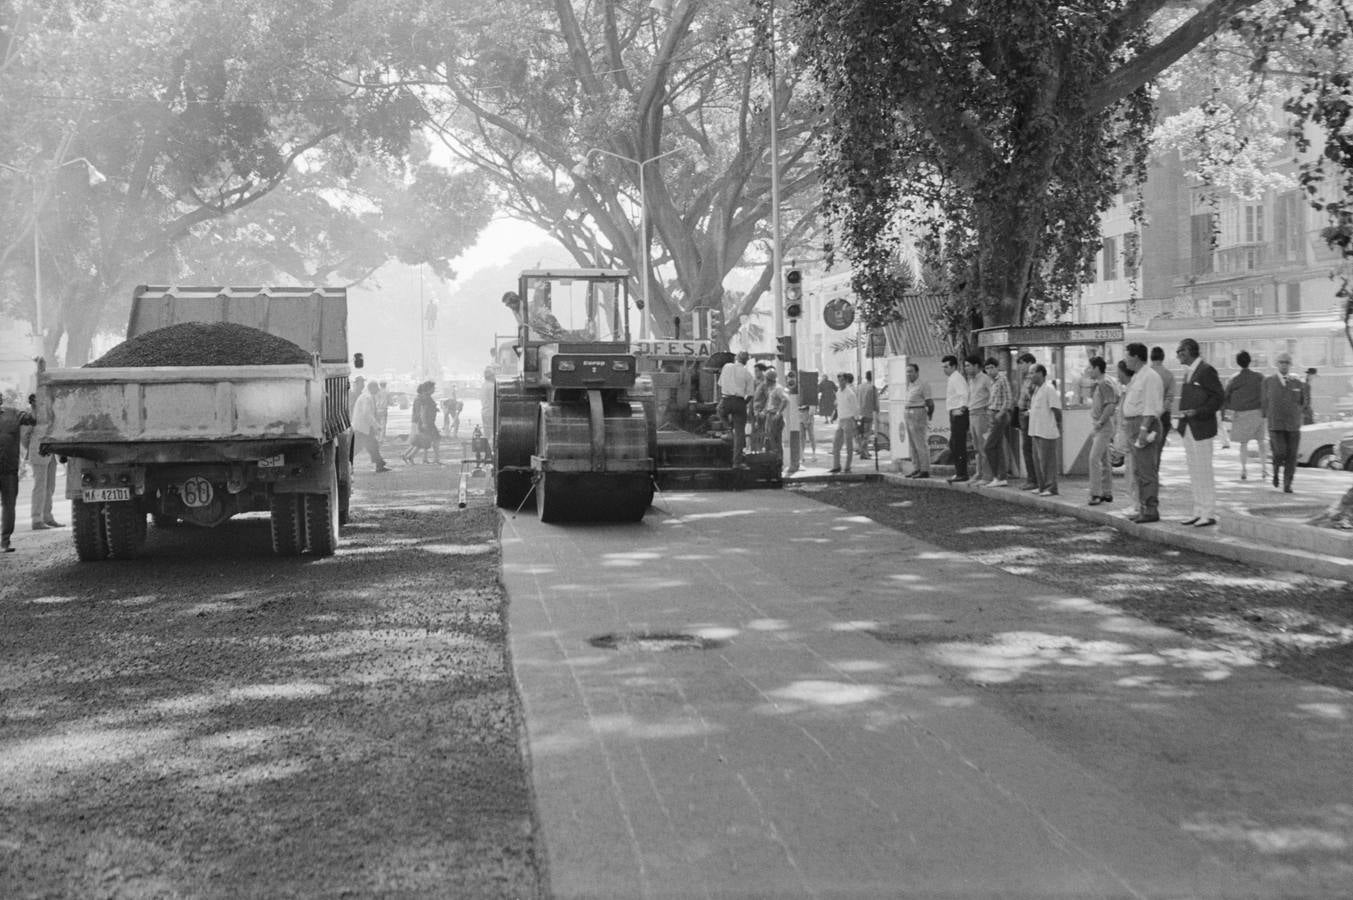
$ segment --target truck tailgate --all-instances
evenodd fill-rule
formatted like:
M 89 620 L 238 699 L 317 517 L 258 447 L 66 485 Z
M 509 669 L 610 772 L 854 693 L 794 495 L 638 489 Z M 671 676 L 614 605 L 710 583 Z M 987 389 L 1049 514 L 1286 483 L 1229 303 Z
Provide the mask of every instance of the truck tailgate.
M 40 377 L 38 418 L 41 444 L 66 445 L 83 443 L 193 441 L 324 437 L 324 372 L 317 366 L 298 364 L 261 366 L 90 368 L 49 370 Z

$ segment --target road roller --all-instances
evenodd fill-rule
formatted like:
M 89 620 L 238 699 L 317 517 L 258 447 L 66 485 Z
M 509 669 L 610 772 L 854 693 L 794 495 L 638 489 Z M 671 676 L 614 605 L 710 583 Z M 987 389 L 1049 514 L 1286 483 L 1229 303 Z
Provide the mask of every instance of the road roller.
M 540 269 L 521 272 L 517 288 L 501 298 L 518 319 L 519 375 L 495 381 L 493 402 L 494 468 L 498 506 L 515 510 L 533 502 L 541 521 L 641 521 L 654 494 L 657 433 L 653 392 L 638 375 L 629 337 L 628 271 L 613 269 Z

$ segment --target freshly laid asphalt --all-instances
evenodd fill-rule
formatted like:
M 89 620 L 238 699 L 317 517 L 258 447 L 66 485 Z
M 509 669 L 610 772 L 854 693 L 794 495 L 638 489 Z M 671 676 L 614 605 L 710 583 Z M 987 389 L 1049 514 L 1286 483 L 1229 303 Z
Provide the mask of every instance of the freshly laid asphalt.
M 525 711 L 527 741 L 550 891 L 555 897 L 910 897 L 941 898 L 1346 897 L 1353 875 L 1353 695 L 1284 677 L 1225 647 L 1196 640 L 933 547 L 792 490 L 663 494 L 641 525 L 542 526 L 529 514 L 503 517 L 504 580 L 510 599 L 510 645 Z M 1261 548 L 1262 542 L 1176 524 L 1184 515 L 1178 448 L 1166 451 L 1161 524 L 1137 526 L 1086 502 L 1085 480 L 1065 479 L 1060 497 L 1038 498 L 1014 489 L 983 489 L 1031 507 L 1055 507 L 1100 524 L 1156 533 L 1161 542 Z M 1224 503 L 1329 502 L 1353 484 L 1350 474 L 1298 470 L 1295 496 L 1235 477 L 1219 450 L 1218 481 Z M 1303 551 L 1266 548 L 1300 569 Z M 918 490 L 973 490 L 933 480 Z M 804 478 L 825 470 L 822 450 Z

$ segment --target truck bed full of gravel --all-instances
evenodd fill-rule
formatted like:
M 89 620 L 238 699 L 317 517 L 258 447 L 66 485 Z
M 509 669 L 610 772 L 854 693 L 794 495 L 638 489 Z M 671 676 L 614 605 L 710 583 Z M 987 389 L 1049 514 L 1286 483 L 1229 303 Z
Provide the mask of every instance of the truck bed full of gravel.
M 228 366 L 249 365 L 305 364 L 311 362 L 311 355 L 295 343 L 255 328 L 234 323 L 184 322 L 153 330 L 128 340 L 114 347 L 98 359 L 88 363 L 86 367 Z

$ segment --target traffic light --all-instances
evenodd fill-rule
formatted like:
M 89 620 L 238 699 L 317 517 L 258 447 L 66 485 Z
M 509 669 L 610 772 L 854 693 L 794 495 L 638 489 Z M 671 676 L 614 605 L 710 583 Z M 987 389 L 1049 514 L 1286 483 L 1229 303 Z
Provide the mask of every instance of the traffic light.
M 802 313 L 802 272 L 796 268 L 791 268 L 784 274 L 785 308 L 785 315 L 791 319 L 798 319 Z
M 777 339 L 777 358 L 782 361 L 791 361 L 795 358 L 794 353 L 794 339 L 790 336 L 779 336 Z

